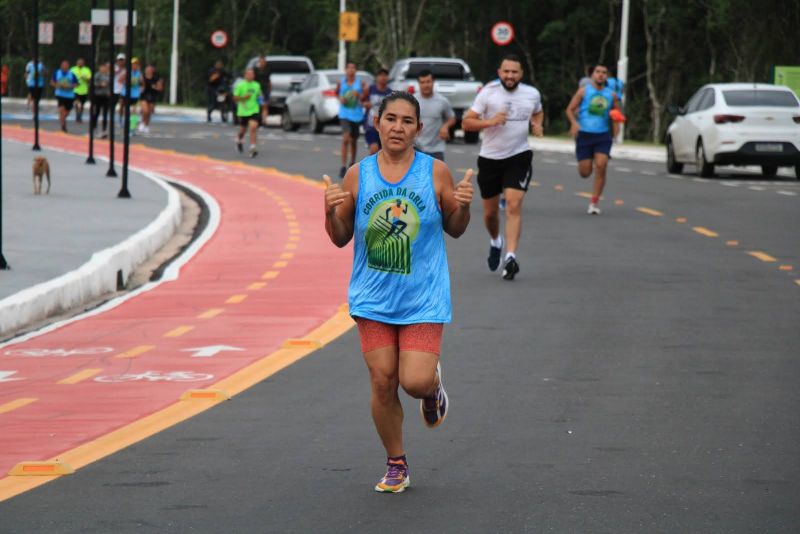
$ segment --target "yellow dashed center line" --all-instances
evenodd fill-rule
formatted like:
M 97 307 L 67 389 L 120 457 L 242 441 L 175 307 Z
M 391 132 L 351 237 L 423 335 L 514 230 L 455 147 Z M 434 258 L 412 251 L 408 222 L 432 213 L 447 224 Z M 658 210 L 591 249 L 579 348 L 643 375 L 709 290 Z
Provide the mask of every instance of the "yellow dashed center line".
M 22 407 L 32 403 L 38 400 L 37 398 L 22 398 L 0 405 L 0 414 L 6 413 Z
M 166 333 L 165 333 L 163 337 L 178 337 L 183 335 L 193 330 L 196 327 L 189 325 L 185 325 L 176 328 Z
M 295 243 L 288 243 L 285 245 L 285 249 L 289 250 L 290 249 L 297 249 L 297 244 Z
M 289 241 L 295 242 L 300 240 L 300 237 L 296 235 L 292 235 L 288 237 Z
M 682 224 L 687 222 L 687 218 L 683 217 L 679 217 L 674 220 L 678 223 L 681 224 Z
M 719 234 L 713 231 L 703 227 L 702 227 L 697 226 L 692 228 L 696 233 L 709 237 L 718 237 Z
M 261 289 L 267 285 L 266 282 L 256 282 L 247 286 L 248 291 L 249 290 L 257 290 Z
M 116 355 L 114 358 L 124 359 L 127 358 L 134 358 L 155 348 L 155 345 L 142 345 L 138 346 Z
M 279 257 L 279 259 L 284 260 L 290 259 L 295 256 L 293 252 L 283 252 Z
M 267 271 L 260 277 L 263 279 L 272 279 L 276 278 L 279 274 L 279 272 L 277 271 Z
M 739 245 L 739 242 L 736 240 L 728 240 L 727 242 L 726 240 L 726 245 L 734 247 Z
M 224 308 L 212 308 L 207 310 L 196 317 L 202 319 L 210 319 L 219 315 L 225 311 Z
M 764 262 L 773 262 L 777 261 L 775 258 L 763 252 L 759 251 L 749 251 L 746 253 Z
M 280 268 L 285 267 L 289 264 L 288 263 L 287 261 L 277 261 L 273 264 L 273 268 Z
M 624 200 L 620 199 L 614 201 L 614 204 L 619 206 L 624 205 Z
M 575 195 L 580 197 L 587 198 L 591 199 L 592 195 L 591 193 L 585 192 L 576 192 Z
M 226 301 L 226 303 L 232 304 L 239 303 L 243 301 L 247 298 L 247 294 L 239 294 L 229 297 Z
M 645 207 L 637 207 L 636 210 L 642 213 L 658 217 L 663 216 L 663 213 L 657 210 Z
M 780 265 L 779 268 L 779 270 L 788 272 L 793 270 L 793 267 L 790 265 Z
M 289 231 L 290 234 L 295 234 L 295 235 L 300 233 L 300 229 L 298 228 L 290 228 Z
M 57 382 L 59 384 L 75 384 L 85 380 L 98 374 L 103 370 L 100 368 L 93 369 L 86 369 L 70 376 Z
M 555 185 L 554 188 L 557 191 L 563 191 L 563 189 L 564 189 L 562 185 Z

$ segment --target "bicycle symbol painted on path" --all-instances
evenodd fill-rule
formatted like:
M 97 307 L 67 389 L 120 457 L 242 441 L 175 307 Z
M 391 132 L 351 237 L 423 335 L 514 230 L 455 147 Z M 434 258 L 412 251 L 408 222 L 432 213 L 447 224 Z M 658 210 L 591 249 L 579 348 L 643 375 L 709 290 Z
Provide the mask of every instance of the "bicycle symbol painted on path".
M 94 380 L 98 382 L 107 383 L 119 383 L 140 381 L 155 382 L 163 381 L 170 382 L 196 382 L 209 380 L 215 377 L 213 374 L 203 373 L 197 373 L 190 371 L 174 371 L 170 372 L 150 371 L 145 371 L 141 373 L 135 373 L 115 375 L 98 376 Z
M 18 349 L 7 350 L 2 354 L 10 356 L 37 357 L 66 357 L 76 355 L 91 355 L 109 353 L 115 350 L 111 347 L 86 347 L 82 348 L 66 349 L 61 348 L 51 349 L 38 348 Z

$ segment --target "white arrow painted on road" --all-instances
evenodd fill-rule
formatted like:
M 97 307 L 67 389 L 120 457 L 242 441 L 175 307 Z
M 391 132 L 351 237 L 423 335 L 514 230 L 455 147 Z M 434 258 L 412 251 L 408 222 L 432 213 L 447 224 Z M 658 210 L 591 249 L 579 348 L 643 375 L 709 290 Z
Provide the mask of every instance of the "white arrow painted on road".
M 0 371 L 0 382 L 8 382 L 12 381 L 23 380 L 23 378 L 8 378 L 12 375 L 16 374 L 18 372 L 16 371 Z
M 218 353 L 224 351 L 245 351 L 242 348 L 224 345 L 214 345 L 216 346 L 211 346 L 192 348 L 182 349 L 182 351 L 194 352 L 193 357 L 213 357 Z

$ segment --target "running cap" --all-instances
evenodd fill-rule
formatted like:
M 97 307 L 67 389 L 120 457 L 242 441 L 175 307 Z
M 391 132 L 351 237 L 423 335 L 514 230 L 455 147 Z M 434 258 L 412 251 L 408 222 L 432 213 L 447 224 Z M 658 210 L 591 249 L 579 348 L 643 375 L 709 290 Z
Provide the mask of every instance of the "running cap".
M 123 59 L 123 61 L 126 57 L 124 53 L 119 53 L 116 57 L 117 60 Z

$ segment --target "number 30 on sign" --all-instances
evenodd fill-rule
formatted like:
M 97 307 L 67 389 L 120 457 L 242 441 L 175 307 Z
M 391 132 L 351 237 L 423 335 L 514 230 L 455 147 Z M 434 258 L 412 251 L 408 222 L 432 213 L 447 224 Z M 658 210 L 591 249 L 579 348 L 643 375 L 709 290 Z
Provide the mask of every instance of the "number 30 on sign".
M 494 43 L 499 46 L 505 46 L 511 43 L 515 37 L 514 28 L 509 22 L 501 21 L 494 24 L 491 29 L 491 37 Z

